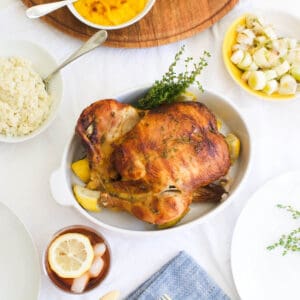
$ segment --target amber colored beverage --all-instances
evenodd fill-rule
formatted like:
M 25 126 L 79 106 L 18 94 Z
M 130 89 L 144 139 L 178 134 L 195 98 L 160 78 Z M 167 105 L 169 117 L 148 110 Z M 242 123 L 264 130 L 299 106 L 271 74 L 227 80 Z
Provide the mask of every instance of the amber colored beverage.
M 104 266 L 102 270 L 98 276 L 94 278 L 90 278 L 88 282 L 86 287 L 83 292 L 89 291 L 99 285 L 101 281 L 105 278 L 109 270 L 110 266 L 110 250 L 108 244 L 100 234 L 91 228 L 85 226 L 78 225 L 65 228 L 60 231 L 53 237 L 52 242 L 57 238 L 62 235 L 68 233 L 79 233 L 84 235 L 88 237 L 93 247 L 96 243 L 104 243 L 106 247 L 106 250 L 102 257 L 104 262 Z M 50 242 L 45 253 L 44 260 L 45 270 L 52 282 L 59 288 L 67 292 L 72 293 L 71 288 L 74 279 L 66 278 L 62 278 L 57 275 L 51 268 L 48 261 L 48 250 L 51 244 Z

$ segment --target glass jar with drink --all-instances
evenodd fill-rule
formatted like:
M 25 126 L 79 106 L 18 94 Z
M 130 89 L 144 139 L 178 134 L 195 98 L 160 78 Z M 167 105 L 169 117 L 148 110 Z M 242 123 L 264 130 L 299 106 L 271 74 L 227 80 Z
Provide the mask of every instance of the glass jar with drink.
M 65 228 L 56 233 L 45 251 L 44 262 L 45 270 L 48 276 L 57 287 L 67 292 L 78 294 L 91 290 L 100 284 L 107 275 L 110 268 L 111 257 L 109 247 L 106 241 L 101 234 L 91 228 L 86 226 L 77 225 Z

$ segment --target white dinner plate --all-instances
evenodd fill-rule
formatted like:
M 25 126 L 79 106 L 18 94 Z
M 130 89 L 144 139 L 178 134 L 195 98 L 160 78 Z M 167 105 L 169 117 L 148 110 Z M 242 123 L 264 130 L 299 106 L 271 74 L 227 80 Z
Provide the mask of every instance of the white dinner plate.
M 232 243 L 231 256 L 232 270 L 235 283 L 240 296 L 244 300 L 268 300 L 299 299 L 300 257 L 300 252 L 290 252 L 284 256 L 282 249 L 278 248 L 270 251 L 265 248 L 270 245 L 278 241 L 282 234 L 291 232 L 292 230 L 300 227 L 300 220 L 293 219 L 291 213 L 277 207 L 277 204 L 290 205 L 300 211 L 300 172 L 291 172 L 271 180 L 259 189 L 251 198 L 242 212 L 239 218 L 234 231 Z
M 37 252 L 29 234 L 21 222 L 4 204 L 0 203 L 0 235 L 1 239 L 0 246 L 0 300 L 34 300 L 38 298 L 40 283 L 40 270 Z

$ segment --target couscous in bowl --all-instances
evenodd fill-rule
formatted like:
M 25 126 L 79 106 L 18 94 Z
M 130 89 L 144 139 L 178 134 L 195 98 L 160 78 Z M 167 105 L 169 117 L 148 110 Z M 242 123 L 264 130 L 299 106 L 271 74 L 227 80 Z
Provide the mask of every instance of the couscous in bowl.
M 2 129 L 0 136 L 0 142 L 14 143 L 26 141 L 42 133 L 53 121 L 58 111 L 62 96 L 63 87 L 61 75 L 57 74 L 51 81 L 47 87 L 47 92 L 51 99 L 49 104 L 48 111 L 41 107 L 42 103 L 36 103 L 30 108 L 28 107 L 28 99 L 23 99 L 21 94 L 20 98 L 10 105 L 19 105 L 12 110 L 7 111 L 12 115 L 8 118 L 3 117 L 0 121 L 3 125 L 9 121 L 14 122 L 9 126 L 24 127 L 22 128 Z M 18 89 L 13 89 L 14 83 L 8 89 L 5 93 L 10 93 L 10 98 L 13 94 L 10 92 L 13 91 L 22 93 L 22 89 L 26 87 L 27 82 L 33 79 L 35 83 L 28 86 L 30 93 L 36 84 L 38 87 L 35 101 L 40 101 L 39 97 L 45 96 L 42 91 L 42 78 L 46 77 L 53 69 L 57 67 L 57 64 L 53 57 L 45 50 L 39 46 L 29 41 L 9 40 L 0 42 L 0 58 L 6 60 L 12 59 L 11 64 L 23 71 L 26 70 L 23 74 L 18 74 L 18 70 L 10 74 L 10 80 L 17 76 L 16 80 L 21 87 Z M 26 115 L 22 115 L 26 110 L 32 114 L 41 114 L 40 122 L 34 126 L 28 128 L 26 124 Z M 32 65 L 28 69 L 24 64 Z M 24 81 L 20 82 L 24 75 Z M 40 79 L 36 78 L 39 74 Z M 25 77 L 31 76 L 29 79 Z M 37 111 L 33 112 L 34 108 Z M 4 103 L 2 98 L 2 104 Z

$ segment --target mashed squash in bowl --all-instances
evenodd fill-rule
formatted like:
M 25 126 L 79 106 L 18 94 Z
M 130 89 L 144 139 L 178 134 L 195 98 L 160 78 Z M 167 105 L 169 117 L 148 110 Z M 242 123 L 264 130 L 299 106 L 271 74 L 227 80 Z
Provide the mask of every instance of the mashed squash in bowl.
M 111 29 L 116 29 L 124 27 L 132 24 L 137 21 L 145 15 L 150 9 L 155 1 L 153 0 L 85 0 L 80 0 L 69 6 L 70 9 L 76 17 L 86 24 L 96 28 Z

